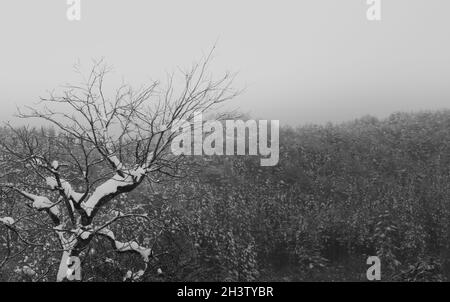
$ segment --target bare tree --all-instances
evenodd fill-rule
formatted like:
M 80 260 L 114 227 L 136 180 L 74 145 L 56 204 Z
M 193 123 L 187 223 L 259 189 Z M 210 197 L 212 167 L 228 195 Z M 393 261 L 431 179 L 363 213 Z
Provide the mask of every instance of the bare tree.
M 145 267 L 133 276 L 139 277 L 144 274 L 152 254 L 151 246 L 144 246 L 136 240 L 119 241 L 111 228 L 118 220 L 135 219 L 142 221 L 149 219 L 145 213 L 121 212 L 107 206 L 111 201 L 136 189 L 143 181 L 158 182 L 164 176 L 176 176 L 180 157 L 172 155 L 170 149 L 171 143 L 177 134 L 170 130 L 178 120 L 192 121 L 196 114 L 202 113 L 234 97 L 238 92 L 231 88 L 233 76 L 228 73 L 218 79 L 213 79 L 208 72 L 211 53 L 203 61 L 182 74 L 182 87 L 175 84 L 174 75 L 169 75 L 167 85 L 163 86 L 157 81 L 137 90 L 127 85 L 120 86 L 113 96 L 108 97 L 104 90 L 105 75 L 110 71 L 103 62 L 96 62 L 82 85 L 66 85 L 61 93 L 50 93 L 49 97 L 42 99 L 39 108 L 28 108 L 27 112 L 18 112 L 21 118 L 36 118 L 47 121 L 57 129 L 59 134 L 43 141 L 35 130 L 25 128 L 19 129 L 10 127 L 9 135 L 1 140 L 2 162 L 4 173 L 1 187 L 15 193 L 16 197 L 36 213 L 19 218 L 3 217 L 0 223 L 19 235 L 26 231 L 25 222 L 33 221 L 49 236 L 53 236 L 60 247 L 56 249 L 62 252 L 57 279 L 61 281 L 67 278 L 69 268 L 68 263 L 71 256 L 80 256 L 85 252 L 94 237 L 101 237 L 109 240 L 114 250 L 121 253 L 134 253 L 141 256 Z M 47 220 L 41 217 L 39 212 L 46 212 Z M 27 242 L 26 236 L 21 237 Z

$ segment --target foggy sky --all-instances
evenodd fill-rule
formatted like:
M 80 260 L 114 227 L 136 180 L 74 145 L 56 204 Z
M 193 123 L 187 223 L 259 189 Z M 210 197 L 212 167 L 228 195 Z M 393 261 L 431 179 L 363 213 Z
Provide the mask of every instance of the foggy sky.
M 231 105 L 251 114 L 255 118 L 278 119 L 284 124 L 298 125 L 313 122 L 339 121 L 348 120 L 367 114 L 383 117 L 393 112 L 450 107 L 450 0 L 382 0 L 382 22 L 369 22 L 366 18 L 367 5 L 365 0 L 285 0 L 273 1 L 251 0 L 170 0 L 140 1 L 82 0 L 82 19 L 78 22 L 69 22 L 66 18 L 67 1 L 45 0 L 1 0 L 0 5 L 0 121 L 10 120 L 16 106 L 31 105 L 49 90 L 76 79 L 72 67 L 78 61 L 87 66 L 92 58 L 103 58 L 116 69 L 113 77 L 122 78 L 138 87 L 150 79 L 157 79 L 178 67 L 188 67 L 205 53 L 218 41 L 213 72 L 219 75 L 226 70 L 239 71 L 235 86 L 247 89 Z

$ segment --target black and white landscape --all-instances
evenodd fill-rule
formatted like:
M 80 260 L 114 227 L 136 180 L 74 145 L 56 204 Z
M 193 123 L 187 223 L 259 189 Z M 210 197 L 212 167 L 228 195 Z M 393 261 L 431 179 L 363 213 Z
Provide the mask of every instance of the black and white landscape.
M 58 281 L 109 282 L 226 281 L 397 281 L 450 281 L 450 21 L 448 17 L 450 2 L 443 0 L 360 0 L 244 1 L 230 0 L 136 1 L 76 0 L 60 1 L 2 0 L 0 10 L 0 282 L 53 282 Z M 208 288 L 199 296 L 214 295 Z M 188 285 L 180 291 L 189 296 Z

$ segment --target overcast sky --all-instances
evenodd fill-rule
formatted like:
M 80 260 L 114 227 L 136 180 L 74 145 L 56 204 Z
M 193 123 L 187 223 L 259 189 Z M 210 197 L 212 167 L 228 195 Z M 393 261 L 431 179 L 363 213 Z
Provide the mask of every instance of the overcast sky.
M 450 0 L 382 0 L 382 22 L 370 22 L 366 20 L 367 0 L 280 0 L 276 1 L 248 0 L 115 0 L 82 0 L 81 22 L 69 22 L 66 17 L 67 3 L 63 0 L 0 0 L 0 120 L 9 120 L 15 111 L 15 106 L 30 105 L 48 90 L 75 79 L 72 67 L 77 60 L 88 65 L 91 59 L 104 57 L 116 70 L 115 74 L 138 86 L 180 66 L 186 67 L 199 58 L 218 40 L 218 47 L 213 71 L 219 75 L 225 70 L 239 71 L 236 87 L 247 87 L 246 92 L 233 102 L 233 106 L 251 113 L 255 118 L 278 119 L 284 124 L 298 125 L 312 122 L 343 121 L 369 114 L 382 117 L 399 110 L 407 111 L 450 107 Z

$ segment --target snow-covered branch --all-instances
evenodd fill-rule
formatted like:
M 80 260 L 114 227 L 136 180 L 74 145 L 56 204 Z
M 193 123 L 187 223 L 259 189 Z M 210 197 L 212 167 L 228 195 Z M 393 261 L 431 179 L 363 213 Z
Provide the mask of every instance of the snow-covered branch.
M 60 214 L 60 212 L 57 204 L 50 201 L 47 197 L 43 196 L 35 195 L 24 191 L 20 191 L 20 195 L 21 194 L 28 199 L 32 201 L 32 202 L 31 206 L 35 209 L 39 211 L 43 211 L 43 210 L 47 211 L 54 216 L 58 218 Z
M 140 254 L 140 255 L 145 263 L 148 263 L 152 253 L 152 249 L 144 247 L 140 245 L 135 241 L 122 242 L 117 240 L 116 239 L 114 233 L 109 229 L 105 228 L 97 232 L 98 235 L 101 235 L 107 238 L 111 241 L 117 252 L 132 252 Z
M 87 200 L 80 205 L 86 212 L 90 217 L 94 216 L 98 209 L 104 204 L 118 195 L 127 192 L 131 191 L 137 187 L 142 181 L 146 174 L 146 171 L 142 168 L 126 171 L 123 176 L 116 174 L 110 179 L 106 181 L 95 189 L 91 196 Z
M 167 87 L 163 87 L 156 81 L 137 90 L 128 85 L 121 86 L 115 93 L 107 97 L 103 92 L 103 81 L 108 69 L 102 62 L 95 63 L 88 76 L 83 78 L 83 83 L 64 87 L 61 93 L 50 93 L 49 97 L 41 99 L 42 108 L 30 108 L 28 113 L 19 112 L 20 118 L 37 118 L 53 125 L 60 132 L 51 134 L 27 128 L 16 129 L 11 126 L 9 130 L 13 137 L 0 141 L 0 148 L 6 154 L 0 161 L 10 172 L 0 177 L 14 182 L 10 187 L 30 201 L 29 206 L 39 211 L 46 211 L 52 220 L 53 228 L 44 227 L 56 232 L 64 252 L 61 261 L 57 279 L 61 281 L 67 277 L 67 260 L 80 255 L 97 235 L 105 237 L 112 242 L 114 249 L 119 252 L 131 252 L 139 254 L 147 266 L 152 249 L 144 247 L 134 241 L 120 242 L 107 226 L 126 216 L 120 215 L 107 222 L 102 221 L 103 215 L 97 215 L 102 207 L 121 194 L 130 192 L 137 188 L 148 175 L 150 182 L 157 182 L 160 175 L 174 176 L 167 171 L 178 169 L 178 157 L 170 153 L 170 146 L 175 136 L 169 132 L 174 123 L 179 120 L 191 121 L 196 113 L 201 113 L 235 96 L 237 92 L 229 88 L 233 78 L 229 73 L 215 80 L 206 73 L 211 54 L 200 64 L 196 64 L 180 76 L 184 82 L 179 88 L 172 86 L 179 81 L 173 81 L 171 76 Z M 10 217 L 3 217 L 0 223 L 15 229 L 17 222 Z M 29 193 L 44 194 L 39 192 L 50 189 L 55 192 L 47 197 Z M 83 189 L 76 188 L 79 181 L 84 181 Z M 57 192 L 59 196 L 55 203 L 50 200 Z M 137 276 L 142 277 L 143 271 L 139 271 Z
M 0 218 L 0 223 L 2 223 L 2 224 L 10 226 L 14 224 L 15 222 L 15 220 L 13 218 L 9 217 L 3 217 L 5 218 Z
M 24 197 L 32 202 L 30 206 L 38 211 L 44 211 L 48 213 L 51 219 L 55 225 L 60 225 L 60 211 L 58 205 L 58 203 L 54 203 L 50 201 L 47 197 L 43 196 L 36 195 L 19 189 L 10 184 L 2 184 L 2 186 L 10 188 L 14 190 Z
M 63 179 L 60 179 L 60 186 L 57 181 L 54 177 L 46 177 L 46 182 L 50 189 L 55 190 L 61 190 L 64 195 L 73 203 L 78 204 L 84 195 L 84 194 L 76 192 L 72 187 L 70 183 Z

